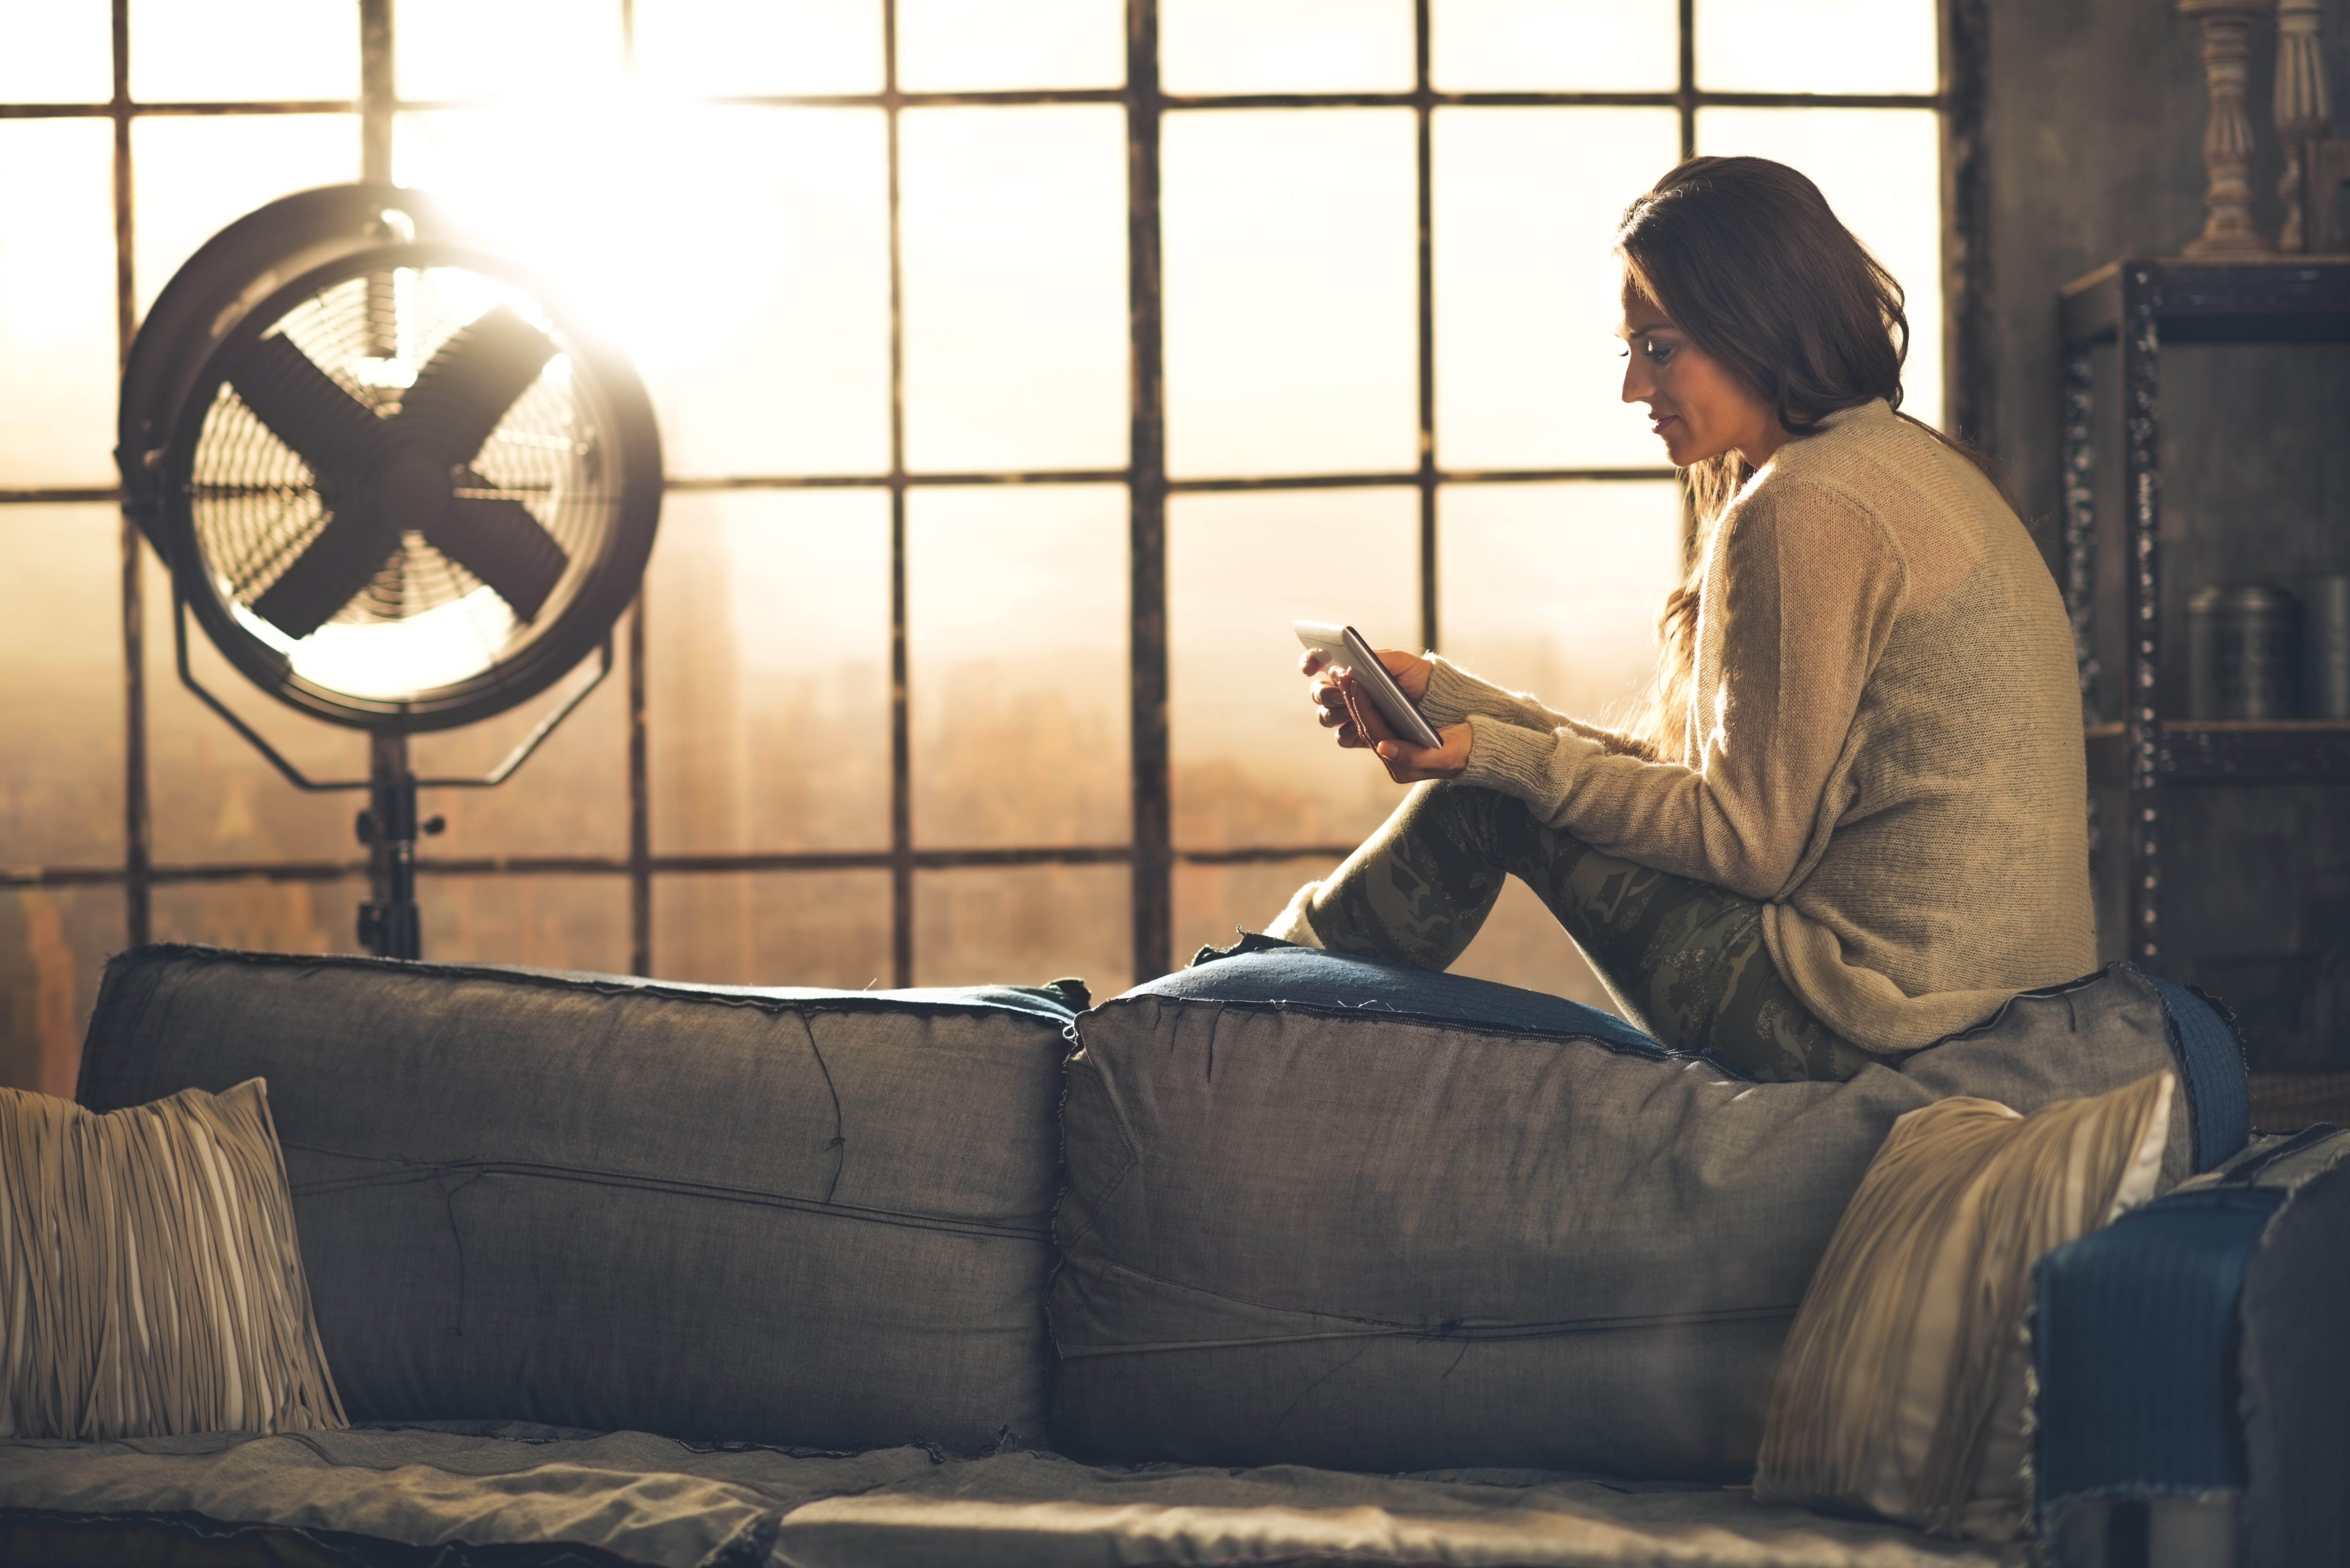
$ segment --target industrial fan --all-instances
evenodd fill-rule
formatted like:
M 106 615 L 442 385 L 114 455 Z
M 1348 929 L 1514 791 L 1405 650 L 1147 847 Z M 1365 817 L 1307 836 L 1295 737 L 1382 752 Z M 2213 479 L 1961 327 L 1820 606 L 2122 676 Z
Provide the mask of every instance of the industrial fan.
M 370 854 L 371 898 L 359 910 L 360 942 L 384 957 L 421 956 L 413 865 L 420 788 L 502 784 L 612 667 L 612 625 L 634 596 L 657 528 L 662 484 L 658 430 L 643 387 L 624 358 L 588 331 L 544 281 L 484 248 L 418 192 L 366 183 L 304 192 L 248 214 L 205 244 L 161 293 L 125 364 L 120 429 L 124 505 L 172 569 L 180 679 L 300 789 L 369 789 L 358 826 Z M 370 732 L 368 779 L 310 780 L 192 675 L 185 626 L 190 614 L 234 667 L 272 696 L 314 717 Z M 546 691 L 594 651 L 599 663 L 488 776 L 417 779 L 408 765 L 408 737 L 481 721 Z

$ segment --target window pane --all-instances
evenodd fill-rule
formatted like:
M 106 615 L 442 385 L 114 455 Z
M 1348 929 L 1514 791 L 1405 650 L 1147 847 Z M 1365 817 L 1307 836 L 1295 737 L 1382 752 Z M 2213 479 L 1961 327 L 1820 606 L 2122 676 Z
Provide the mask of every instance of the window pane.
M 154 858 L 162 865 L 287 859 L 352 863 L 363 853 L 354 833 L 355 813 L 366 803 L 359 793 L 312 793 L 295 789 L 260 753 L 182 686 L 174 665 L 172 581 L 150 550 L 143 559 L 148 736 Z M 227 663 L 192 619 L 188 630 L 191 669 L 197 679 L 313 780 L 364 778 L 369 764 L 363 733 L 304 716 L 265 695 Z M 442 808 L 434 796 L 424 803 L 427 813 Z
M 123 736 L 120 514 L 110 506 L 0 505 L 0 556 L 9 564 L 0 581 L 0 862 L 16 865 L 120 864 L 123 857 Z
M 358 909 L 369 896 L 363 876 L 327 880 L 274 882 L 256 877 L 229 882 L 162 884 L 153 888 L 151 910 L 157 940 L 197 942 L 247 950 L 313 953 L 354 953 L 365 951 L 357 940 Z M 434 899 L 428 893 L 419 894 L 430 930 Z M 439 960 L 454 956 L 434 948 L 428 936 L 424 951 Z
M 1124 866 L 1073 867 L 1046 866 L 1002 869 L 968 868 L 918 873 L 914 888 L 916 982 L 923 986 L 989 983 L 1035 984 L 1065 976 L 1085 979 L 1097 999 L 1114 995 L 1132 983 L 1131 915 L 1128 871 Z
M 1591 722 L 1612 724 L 1627 717 L 1653 679 L 1658 620 L 1664 598 L 1680 579 L 1681 545 L 1678 487 L 1672 481 L 1448 486 L 1440 493 L 1440 623 L 1445 653 L 1466 668 L 1511 690 L 1531 691 L 1554 709 Z
M 1171 958 L 1180 968 L 1203 946 L 1229 947 L 1243 930 L 1263 930 L 1284 908 L 1301 884 L 1327 876 L 1338 864 L 1342 856 L 1327 856 L 1237 865 L 1178 863 L 1173 875 L 1174 934 Z
M 1125 78 L 1125 14 L 1119 0 L 898 0 L 899 86 L 911 91 L 1052 88 L 1107 88 L 1121 85 Z
M 1163 234 L 1170 471 L 1184 475 L 1409 471 L 1417 460 L 1416 214 L 1413 120 L 1407 110 L 1198 111 L 1167 116 L 1163 136 Z
M 135 180 L 135 276 L 138 307 L 141 317 L 179 266 L 206 241 L 231 222 L 280 196 L 316 186 L 348 182 L 359 173 L 359 130 L 356 115 L 272 116 L 141 119 L 131 123 Z
M 1467 668 L 1512 690 L 1531 691 L 1558 711 L 1607 724 L 1628 720 L 1654 678 L 1658 612 L 1680 574 L 1680 517 L 1677 485 L 1665 482 L 1447 486 L 1440 494 L 1440 614 L 1446 653 Z M 1512 879 L 1494 912 L 1453 971 L 1612 1008 L 1607 993 L 1554 917 L 1528 889 Z
M 909 110 L 902 121 L 908 465 L 918 472 L 1123 467 L 1129 430 L 1125 115 L 1114 106 Z
M 1561 996 L 1611 1012 L 1621 1013 L 1574 942 L 1543 902 L 1521 880 L 1510 877 L 1486 922 L 1462 955 L 1450 969 L 1453 972 Z
M 124 892 L 117 887 L 0 889 L 0 1085 L 70 1098 L 77 1081 L 80 1046 L 106 960 L 127 946 Z
M 1183 94 L 1336 91 L 1410 91 L 1415 82 L 1412 0 L 1160 0 L 1161 81 L 1166 91 Z
M 401 97 L 411 100 L 470 99 L 507 98 L 572 99 L 617 89 L 622 76 L 620 0 L 399 0 L 395 36 L 397 78 Z M 529 179 L 543 177 L 544 171 L 533 170 Z
M 354 815 L 365 803 L 360 793 L 313 793 L 295 789 L 261 754 L 182 686 L 173 665 L 171 583 L 149 554 L 146 579 L 149 727 L 155 858 L 165 864 L 284 859 L 355 861 L 364 853 L 355 836 Z M 512 778 L 498 788 L 424 790 L 421 815 L 446 817 L 446 835 L 422 841 L 427 857 L 529 854 L 625 855 L 627 845 L 625 669 L 619 668 Z M 369 765 L 363 732 L 307 717 L 271 699 L 237 674 L 192 622 L 189 631 L 191 666 L 198 680 L 313 780 L 362 778 Z M 411 743 L 411 765 L 420 775 L 474 776 L 487 773 L 592 670 L 592 658 L 551 691 L 502 715 L 462 730 L 417 736 Z
M 620 656 L 611 673 L 511 778 L 498 787 L 425 790 L 420 805 L 423 815 L 445 816 L 446 835 L 428 840 L 420 852 L 430 856 L 535 855 L 555 854 L 623 857 L 628 853 L 627 711 L 625 656 Z M 477 777 L 491 772 L 541 721 L 594 672 L 594 654 L 550 691 L 497 716 L 465 728 L 420 736 L 411 742 L 412 767 L 421 776 Z
M 112 77 L 110 6 L 107 0 L 28 0 L 0 9 L 0 101 L 103 103 L 110 99 Z
M 1674 0 L 1553 0 L 1548 4 L 1530 4 L 1525 0 L 1433 0 L 1431 21 L 1431 82 L 1440 91 L 1673 91 L 1678 80 L 1678 21 Z M 1700 11 L 1709 13 L 1724 0 L 1708 0 Z
M 956 491 L 917 490 L 909 499 L 908 615 L 915 841 L 921 846 L 1121 844 L 1129 840 L 1126 492 L 1116 486 L 1010 486 Z
M 1907 290 L 1911 344 L 1904 372 L 1905 411 L 1939 426 L 1943 404 L 1941 252 L 1938 115 L 1932 110 L 1716 109 L 1700 110 L 1696 122 L 1699 151 L 1710 154 L 1754 154 L 1789 163 L 1814 180 L 1837 214 L 1875 254 Z
M 1438 452 L 1446 468 L 1664 466 L 1668 460 L 1638 409 L 1621 402 L 1622 344 L 1610 335 L 1620 319 L 1620 266 L 1611 251 L 1623 209 L 1677 160 L 1678 118 L 1671 109 L 1440 109 L 1433 122 L 1434 263 Z
M 1175 844 L 1182 849 L 1353 843 L 1386 817 L 1401 794 L 1369 755 L 1340 750 L 1316 722 L 1297 668 L 1302 652 L 1290 625 L 1296 618 L 1347 621 L 1380 648 L 1418 648 L 1418 496 L 1407 489 L 1179 495 L 1170 502 L 1169 577 Z
M 661 978 L 709 983 L 820 986 L 855 990 L 889 985 L 891 964 L 889 878 L 886 870 L 742 874 L 664 874 L 653 881 L 653 971 Z
M 633 16 L 636 63 L 645 84 L 663 93 L 707 95 L 878 92 L 883 84 L 880 0 L 826 0 L 820 4 L 777 5 L 772 0 L 636 0 Z
M 117 383 L 111 123 L 106 120 L 0 121 L 0 360 L 10 368 L 0 379 L 0 485 L 14 487 L 112 483 Z
M 316 0 L 210 0 L 200 5 L 179 0 L 130 0 L 130 96 L 140 101 L 353 99 L 359 92 L 359 6 L 319 3 Z M 405 22 L 409 6 L 401 5 L 400 20 Z
M 418 885 L 424 953 L 436 961 L 496 962 L 611 972 L 625 971 L 628 960 L 626 883 L 615 876 L 442 876 L 426 874 Z M 369 895 L 363 877 L 328 881 L 275 883 L 257 878 L 218 884 L 164 884 L 155 889 L 153 909 L 156 938 L 260 950 L 307 952 L 357 952 L 356 911 Z
M 1700 0 L 1695 17 L 1695 72 L 1700 89 L 1877 93 L 1933 93 L 1937 88 L 1937 5 L 1929 0 Z
M 647 582 L 652 843 L 663 854 L 887 846 L 889 839 L 889 499 L 883 492 L 671 493 Z M 692 979 L 748 979 L 671 969 Z
M 427 957 L 443 961 L 510 963 L 543 968 L 607 973 L 626 973 L 629 960 L 629 899 L 627 881 L 619 876 L 427 876 L 419 882 L 423 951 Z
M 403 116 L 399 125 L 398 178 L 442 196 L 541 271 L 630 355 L 662 419 L 665 465 L 671 473 L 880 472 L 888 467 L 888 292 L 885 125 L 879 110 L 648 107 L 570 117 L 523 111 L 446 111 Z

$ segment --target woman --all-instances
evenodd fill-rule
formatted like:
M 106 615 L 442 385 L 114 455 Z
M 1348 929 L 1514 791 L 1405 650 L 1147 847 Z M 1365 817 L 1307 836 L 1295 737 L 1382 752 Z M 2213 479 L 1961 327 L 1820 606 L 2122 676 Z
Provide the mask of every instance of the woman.
M 1798 171 L 1756 158 L 1698 158 L 1678 167 L 1630 207 L 1620 227 L 1627 401 L 1643 403 L 1697 505 L 1699 547 L 1686 583 L 1667 600 L 1658 688 L 1641 722 L 1621 733 L 1564 716 L 1432 656 L 1379 655 L 1443 742 L 1424 749 L 1396 739 L 1352 680 L 1305 661 L 1322 722 L 1419 788 L 1329 879 L 1300 888 L 1269 936 L 1441 970 L 1467 948 L 1511 873 L 1542 896 L 1634 1019 L 1671 1046 L 1706 1050 L 1762 1079 L 1848 1078 L 1874 1058 L 1921 1046 L 1981 1021 L 2014 992 L 2085 974 L 2095 961 L 2086 857 L 2083 738 L 2069 626 L 2054 584 L 1986 462 L 1898 410 L 1908 333 L 1900 290 Z

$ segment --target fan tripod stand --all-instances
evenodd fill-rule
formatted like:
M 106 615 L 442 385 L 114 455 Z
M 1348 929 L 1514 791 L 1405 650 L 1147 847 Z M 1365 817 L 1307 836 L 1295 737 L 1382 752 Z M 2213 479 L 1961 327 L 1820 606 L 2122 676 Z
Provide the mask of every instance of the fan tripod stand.
M 438 836 L 446 826 L 439 815 L 419 820 L 418 792 L 421 788 L 488 788 L 503 784 L 607 677 L 614 666 L 614 639 L 608 630 L 601 641 L 596 671 L 542 718 L 494 770 L 484 775 L 420 778 L 410 768 L 409 732 L 394 714 L 369 730 L 369 776 L 364 779 L 313 780 L 197 680 L 190 665 L 186 598 L 175 589 L 174 623 L 177 670 L 183 685 L 252 745 L 295 787 L 308 793 L 367 789 L 370 805 L 357 815 L 358 837 L 369 851 L 369 898 L 359 907 L 357 933 L 359 943 L 377 957 L 413 960 L 421 957 L 421 917 L 416 897 L 416 845 L 420 836 Z
M 370 734 L 369 807 L 357 815 L 358 837 L 369 849 L 370 898 L 359 909 L 358 937 L 377 956 L 411 960 L 421 957 L 421 918 L 415 897 L 415 851 L 419 836 L 436 836 L 446 828 L 445 817 L 436 815 L 421 822 L 418 815 L 418 780 L 410 767 L 406 732 L 391 730 Z

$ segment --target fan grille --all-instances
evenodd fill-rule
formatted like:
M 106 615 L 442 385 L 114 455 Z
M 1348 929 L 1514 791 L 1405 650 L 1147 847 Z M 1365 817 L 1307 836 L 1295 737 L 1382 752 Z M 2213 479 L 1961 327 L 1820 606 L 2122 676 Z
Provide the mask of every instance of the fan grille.
M 417 374 L 460 331 L 502 305 L 547 335 L 557 351 L 502 414 L 453 483 L 454 496 L 519 504 L 563 552 L 565 563 L 543 603 L 526 618 L 469 568 L 412 528 L 401 530 L 366 584 L 307 636 L 295 639 L 254 611 L 255 603 L 320 540 L 338 504 L 309 465 L 224 379 L 207 410 L 192 452 L 187 494 L 204 575 L 240 625 L 287 657 L 296 673 L 359 697 L 400 700 L 488 673 L 522 652 L 575 597 L 619 519 L 622 496 L 606 483 L 605 439 L 594 397 L 568 340 L 528 296 L 502 281 L 461 266 L 421 266 L 348 277 L 319 290 L 288 309 L 264 335 L 281 335 L 357 405 L 391 421 Z

